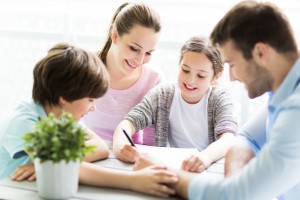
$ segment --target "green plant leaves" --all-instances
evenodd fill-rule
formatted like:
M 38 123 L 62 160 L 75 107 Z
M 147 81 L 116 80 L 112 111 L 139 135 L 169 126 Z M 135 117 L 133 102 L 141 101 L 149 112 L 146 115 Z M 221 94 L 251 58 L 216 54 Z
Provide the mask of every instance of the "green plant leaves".
M 24 149 L 33 159 L 39 157 L 42 163 L 47 160 L 50 160 L 56 163 L 62 160 L 66 160 L 67 164 L 70 160 L 75 161 L 78 159 L 83 160 L 84 156 L 88 153 L 92 152 L 95 148 L 95 146 L 85 146 L 85 140 L 87 139 L 87 135 L 82 131 L 80 127 L 76 125 L 76 121 L 75 120 L 70 113 L 63 112 L 60 118 L 56 118 L 54 114 L 50 113 L 48 117 L 44 118 L 39 118 L 39 122 L 36 122 L 35 126 L 32 132 L 30 132 L 23 136 L 25 143 Z

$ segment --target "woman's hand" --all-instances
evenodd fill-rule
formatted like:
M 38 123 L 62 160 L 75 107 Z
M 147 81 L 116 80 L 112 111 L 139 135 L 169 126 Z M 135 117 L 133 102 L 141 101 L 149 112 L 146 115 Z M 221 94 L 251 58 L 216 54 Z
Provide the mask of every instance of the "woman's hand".
M 201 172 L 211 165 L 212 161 L 206 154 L 200 152 L 200 153 L 193 155 L 191 155 L 183 161 L 181 168 L 183 170 L 187 171 L 200 173 Z
M 155 166 L 151 166 L 151 167 L 144 168 L 143 170 L 136 171 L 134 172 L 132 181 L 127 182 L 131 184 L 130 187 L 132 190 L 145 193 L 162 197 L 168 197 L 175 194 L 175 190 L 169 187 L 168 185 L 175 185 L 179 180 L 177 174 L 169 171 L 164 167 Z
M 34 166 L 34 164 L 25 164 L 27 165 L 18 166 L 15 172 L 11 175 L 11 179 L 15 181 L 22 181 L 26 180 L 30 181 L 34 181 L 36 178 Z

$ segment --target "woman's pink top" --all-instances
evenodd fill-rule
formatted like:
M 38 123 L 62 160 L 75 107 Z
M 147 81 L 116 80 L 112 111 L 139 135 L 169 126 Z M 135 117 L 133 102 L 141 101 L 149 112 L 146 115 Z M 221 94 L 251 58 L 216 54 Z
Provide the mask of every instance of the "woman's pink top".
M 155 71 L 146 66 L 143 66 L 142 73 L 138 81 L 131 87 L 127 89 L 123 90 L 117 90 L 109 88 L 106 94 L 102 97 L 96 100 L 96 110 L 87 114 L 82 120 L 89 128 L 99 135 L 102 139 L 107 140 L 112 140 L 114 131 L 116 127 L 123 119 L 123 118 L 131 109 L 133 107 L 140 102 L 146 93 L 161 81 L 161 78 L 158 72 Z M 154 127 L 146 127 L 143 131 L 140 131 L 136 134 L 133 137 L 134 142 L 138 144 L 154 145 Z

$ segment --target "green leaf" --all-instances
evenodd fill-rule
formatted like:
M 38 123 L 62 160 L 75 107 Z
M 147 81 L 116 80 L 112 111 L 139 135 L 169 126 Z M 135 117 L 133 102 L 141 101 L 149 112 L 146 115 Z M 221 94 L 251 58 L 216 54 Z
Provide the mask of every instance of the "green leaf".
M 86 154 L 91 152 L 97 147 L 93 146 L 86 146 L 84 141 L 88 139 L 86 134 L 82 131 L 80 127 L 76 125 L 76 121 L 69 112 L 63 112 L 59 118 L 56 118 L 54 114 L 50 113 L 47 118 L 40 118 L 36 123 L 32 132 L 30 132 L 23 136 L 23 139 L 25 143 L 24 148 L 26 152 L 30 155 L 32 159 L 36 158 L 40 158 L 42 163 L 43 161 L 50 160 L 54 162 L 58 162 L 62 160 L 66 160 L 68 162 L 72 160 L 76 161 L 77 159 L 82 160 Z

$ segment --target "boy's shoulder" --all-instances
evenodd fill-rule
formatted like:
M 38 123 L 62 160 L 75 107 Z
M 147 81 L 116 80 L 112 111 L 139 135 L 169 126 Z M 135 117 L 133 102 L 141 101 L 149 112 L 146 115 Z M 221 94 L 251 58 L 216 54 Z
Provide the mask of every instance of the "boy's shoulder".
M 28 100 L 30 101 L 21 101 L 18 106 L 14 109 L 14 111 L 10 113 L 7 117 L 1 124 L 1 134 L 9 133 L 13 132 L 14 133 L 26 131 L 29 131 L 37 120 L 39 116 L 44 117 L 44 115 L 41 110 L 42 109 L 39 105 L 34 103 L 35 102 Z

